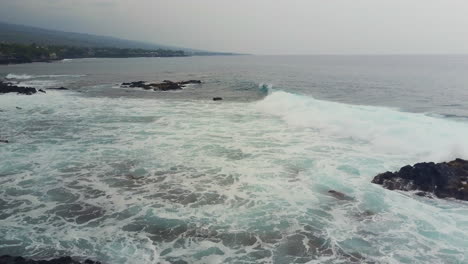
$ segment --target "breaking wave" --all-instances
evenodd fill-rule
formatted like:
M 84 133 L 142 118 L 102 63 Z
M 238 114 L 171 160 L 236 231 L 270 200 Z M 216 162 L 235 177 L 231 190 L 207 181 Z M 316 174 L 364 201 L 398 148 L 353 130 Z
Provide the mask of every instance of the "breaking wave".
M 256 104 L 257 109 L 267 114 L 278 117 L 291 126 L 315 129 L 338 138 L 360 141 L 377 151 L 391 154 L 408 155 L 416 155 L 422 160 L 429 160 L 442 161 L 457 157 L 468 158 L 468 143 L 465 139 L 468 134 L 468 123 L 441 118 L 423 114 L 405 112 L 390 108 L 359 105 L 352 105 L 334 102 L 318 100 L 312 97 L 294 94 L 282 91 L 274 91 L 264 99 Z
M 22 80 L 34 78 L 33 77 L 32 75 L 22 74 L 10 74 L 12 73 L 9 74 L 4 78 L 9 79 L 18 79 Z
M 87 75 L 36 75 L 20 74 L 16 74 L 10 73 L 4 78 L 8 79 L 25 80 L 37 78 L 57 78 L 74 77 L 78 78 L 79 77 L 83 77 Z
M 273 84 L 264 83 L 260 83 L 259 85 L 259 89 L 262 93 L 266 94 L 270 94 L 273 90 Z

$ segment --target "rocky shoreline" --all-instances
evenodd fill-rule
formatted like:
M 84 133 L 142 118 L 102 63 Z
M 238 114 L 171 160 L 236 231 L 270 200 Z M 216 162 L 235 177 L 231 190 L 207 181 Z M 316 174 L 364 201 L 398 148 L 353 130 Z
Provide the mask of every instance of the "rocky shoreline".
M 39 260 L 27 259 L 19 256 L 15 256 L 3 255 L 5 256 L 0 256 L 0 264 L 101 264 L 101 262 L 88 259 L 87 259 L 82 262 L 76 260 L 69 256 L 51 259 L 49 260 Z
M 188 85 L 198 84 L 198 85 L 203 83 L 199 80 L 192 80 L 175 82 L 167 80 L 162 81 L 164 82 L 158 83 L 148 83 L 143 81 L 127 82 L 121 84 L 121 88 L 140 88 L 145 90 L 162 91 L 182 90 L 184 88 Z M 0 94 L 13 93 L 21 94 L 26 95 L 32 95 L 38 92 L 46 93 L 46 91 L 42 89 L 37 89 L 33 87 L 22 87 L 10 82 L 0 80 Z M 62 87 L 56 88 L 47 88 L 47 90 L 68 90 L 68 88 Z M 212 99 L 216 101 L 223 99 L 219 97 L 216 97 Z
M 427 163 L 418 163 L 413 166 L 408 165 L 395 172 L 385 172 L 374 177 L 372 183 L 378 184 L 389 190 L 412 191 L 416 191 L 419 196 L 430 196 L 434 195 L 439 198 L 451 198 L 468 201 L 468 160 L 457 159 L 449 162 L 435 163 L 431 162 Z
M 23 56 L 20 56 L 16 57 L 10 57 L 4 58 L 6 57 L 0 58 L 0 65 L 19 64 L 35 63 L 37 62 L 50 63 L 62 60 L 60 59 L 30 59 Z
M 105 47 L 88 47 L 68 46 L 46 45 L 32 44 L 28 45 L 16 43 L 10 43 L 0 42 L 0 64 L 18 64 L 38 62 L 52 62 L 64 59 L 97 58 L 124 58 L 147 57 L 186 57 L 190 55 L 181 50 L 155 49 L 144 49 Z
M 14 83 L 0 81 L 0 94 L 9 93 L 15 93 L 27 95 L 31 95 L 37 93 L 38 91 L 36 88 L 30 87 L 23 87 L 12 84 Z M 39 91 L 40 91 L 45 93 L 46 92 L 41 89 Z

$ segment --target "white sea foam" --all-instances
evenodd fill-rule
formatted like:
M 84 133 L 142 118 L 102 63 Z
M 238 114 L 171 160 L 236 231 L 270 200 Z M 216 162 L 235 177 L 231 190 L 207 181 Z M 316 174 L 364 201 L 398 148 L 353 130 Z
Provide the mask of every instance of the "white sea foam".
M 350 254 L 358 252 L 365 261 L 379 263 L 463 263 L 467 258 L 468 238 L 467 204 L 441 200 L 431 200 L 386 190 L 369 182 L 375 174 L 421 160 L 466 150 L 461 139 L 456 149 L 449 146 L 467 130 L 467 124 L 384 108 L 339 104 L 282 92 L 273 92 L 260 102 L 247 103 L 196 101 L 95 98 L 81 97 L 75 94 L 50 91 L 46 96 L 21 96 L 10 94 L 0 96 L 0 136 L 11 141 L 0 148 L 0 165 L 0 207 L 0 256 L 15 248 L 19 254 L 41 256 L 62 255 L 87 256 L 109 263 L 168 263 L 181 260 L 191 263 L 253 262 L 290 263 L 297 261 L 321 263 L 350 263 Z M 351 201 L 340 201 L 326 194 L 329 189 L 340 190 L 355 199 Z M 327 250 L 317 255 L 315 249 L 322 246 Z M 5 246 L 20 240 L 21 247 Z
M 57 87 L 61 85 L 63 83 L 57 80 L 30 80 L 28 81 L 21 81 L 16 84 L 17 86 L 26 87 L 33 87 L 39 89 L 44 88 L 48 88 Z
M 32 75 L 22 74 L 13 74 L 11 73 L 9 74 L 4 78 L 9 79 L 20 79 L 22 80 L 26 79 L 30 79 L 34 77 Z
M 317 100 L 311 97 L 297 95 L 281 91 L 275 91 L 255 106 L 262 112 L 281 118 L 290 126 L 313 128 L 336 137 L 353 139 L 368 145 L 377 153 L 395 154 L 412 156 L 416 155 L 422 160 L 430 160 L 441 161 L 457 157 L 468 158 L 468 141 L 462 139 L 468 134 L 468 124 L 464 122 L 451 121 L 446 119 L 432 117 L 424 114 L 409 113 L 383 107 L 353 105 Z
M 36 75 L 20 74 L 16 74 L 10 73 L 4 78 L 8 79 L 25 80 L 39 78 L 60 78 L 69 77 L 74 78 L 83 77 L 87 75 L 72 75 L 74 74 L 68 75 L 63 75 L 65 74 L 59 75 Z

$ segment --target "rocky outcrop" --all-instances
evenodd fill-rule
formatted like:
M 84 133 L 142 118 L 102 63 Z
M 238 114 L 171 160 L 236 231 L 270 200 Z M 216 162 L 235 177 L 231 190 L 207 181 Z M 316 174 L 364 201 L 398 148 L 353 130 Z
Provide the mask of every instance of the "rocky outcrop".
M 5 143 L 6 144 L 10 142 L 7 140 L 0 139 L 0 143 Z
M 0 264 L 101 264 L 101 262 L 93 261 L 88 259 L 83 262 L 78 261 L 68 256 L 66 257 L 62 257 L 49 260 L 38 260 L 26 259 L 22 257 L 17 257 L 6 255 L 0 257 Z
M 224 99 L 221 97 L 215 97 L 214 96 L 213 101 L 220 101 Z
M 179 90 L 183 89 L 186 85 L 193 84 L 201 84 L 201 80 L 191 80 L 178 82 L 174 82 L 167 80 L 166 80 L 161 83 L 149 83 L 142 81 L 130 82 L 122 83 L 121 86 L 127 88 L 141 88 L 147 90 L 162 91 Z
M 7 82 L 0 81 L 0 94 L 11 93 L 23 94 L 27 95 L 31 95 L 36 93 L 38 91 L 34 88 L 30 87 L 23 87 L 17 86 L 11 83 Z
M 419 191 L 418 194 L 424 196 L 433 194 L 440 198 L 453 198 L 468 201 L 468 160 L 457 159 L 453 161 L 434 164 L 433 162 L 427 163 L 419 163 L 412 166 L 409 165 L 402 168 L 397 172 L 385 172 L 374 177 L 371 183 L 379 184 L 390 190 L 415 191 Z

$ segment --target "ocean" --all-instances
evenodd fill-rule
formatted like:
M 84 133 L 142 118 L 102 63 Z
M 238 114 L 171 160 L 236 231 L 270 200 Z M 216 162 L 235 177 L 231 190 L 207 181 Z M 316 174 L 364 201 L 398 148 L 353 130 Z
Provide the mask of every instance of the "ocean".
M 11 143 L 0 145 L 0 253 L 41 259 L 62 256 L 89 258 L 107 263 L 456 263 L 468 263 L 468 204 L 461 201 L 420 197 L 412 193 L 390 191 L 371 183 L 374 176 L 385 171 L 394 171 L 405 165 L 426 161 L 440 162 L 468 156 L 468 56 L 445 55 L 429 56 L 225 56 L 170 58 L 90 59 L 67 60 L 58 62 L 0 66 L 0 77 L 20 85 L 39 88 L 68 87 L 68 91 L 49 90 L 30 96 L 10 94 L 0 95 L 0 139 L 7 139 Z M 156 92 L 120 87 L 121 82 L 201 79 L 202 85 L 190 85 L 179 91 Z M 347 200 L 330 196 L 329 189 L 345 193 Z M 212 97 L 223 97 L 223 101 L 213 101 Z

